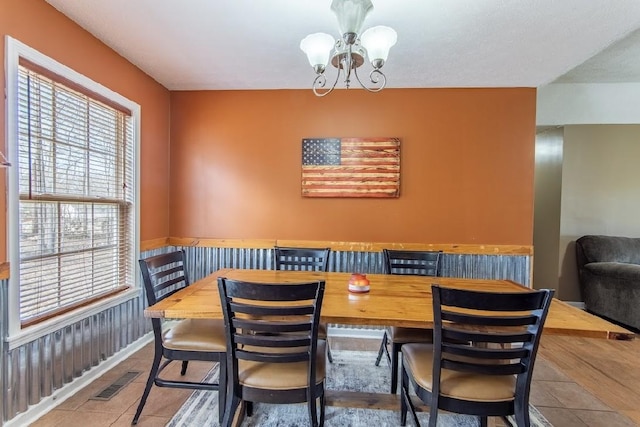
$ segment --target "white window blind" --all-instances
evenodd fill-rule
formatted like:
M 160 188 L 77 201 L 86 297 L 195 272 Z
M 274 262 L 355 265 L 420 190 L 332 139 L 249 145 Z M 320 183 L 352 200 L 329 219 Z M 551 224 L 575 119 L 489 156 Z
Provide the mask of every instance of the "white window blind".
M 134 150 L 133 121 L 131 113 L 107 104 L 76 87 L 72 88 L 52 76 L 20 66 L 18 81 L 18 136 L 20 292 L 20 321 L 24 325 L 32 324 L 122 290 L 134 284 L 131 262 L 134 249 Z

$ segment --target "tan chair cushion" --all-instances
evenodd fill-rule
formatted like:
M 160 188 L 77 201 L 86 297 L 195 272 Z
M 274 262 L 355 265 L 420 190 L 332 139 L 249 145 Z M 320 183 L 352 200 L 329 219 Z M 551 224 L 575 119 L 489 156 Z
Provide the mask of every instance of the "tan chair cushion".
M 327 326 L 325 323 L 321 323 L 319 324 L 318 333 L 318 339 L 326 340 L 327 338 Z
M 391 342 L 400 344 L 411 343 L 433 343 L 433 330 L 431 329 L 412 328 L 402 327 L 389 327 L 389 338 Z
M 497 402 L 513 400 L 515 391 L 516 377 L 512 375 L 499 376 L 495 375 L 483 375 L 453 371 L 442 368 L 440 385 L 441 395 L 459 399 L 488 402 Z M 402 346 L 403 362 L 417 383 L 420 387 L 432 391 L 433 346 L 429 344 L 408 344 Z
M 308 383 L 308 362 L 282 363 L 270 363 L 239 360 L 238 367 L 239 377 L 240 383 L 246 386 L 256 388 L 277 390 L 301 388 L 307 387 Z M 316 356 L 316 383 L 318 384 L 324 381 L 326 369 L 325 363 L 326 355 L 326 341 L 322 340 L 318 340 Z
M 187 319 L 179 322 L 168 330 L 163 333 L 163 341 L 164 347 L 174 350 L 200 351 L 207 352 L 226 352 L 226 341 L 224 323 L 222 320 L 205 319 Z

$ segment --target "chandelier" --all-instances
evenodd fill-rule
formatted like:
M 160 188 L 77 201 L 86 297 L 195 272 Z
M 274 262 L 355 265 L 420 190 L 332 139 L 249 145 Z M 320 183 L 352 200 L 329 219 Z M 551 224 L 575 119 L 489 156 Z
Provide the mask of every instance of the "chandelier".
M 312 88 L 315 96 L 324 96 L 332 92 L 342 75 L 345 87 L 350 88 L 352 75 L 363 88 L 370 92 L 378 92 L 386 86 L 386 77 L 381 70 L 387 59 L 390 48 L 396 43 L 397 35 L 392 28 L 385 26 L 378 26 L 367 29 L 364 33 L 360 34 L 364 20 L 374 7 L 370 0 L 332 0 L 331 9 L 336 15 L 342 37 L 336 40 L 331 36 L 325 33 L 318 33 L 310 34 L 301 41 L 300 47 L 307 56 L 310 64 L 316 73 Z M 361 81 L 357 71 L 359 67 L 363 65 L 367 56 L 373 68 L 369 75 L 371 86 L 367 86 Z M 330 88 L 326 88 L 326 80 L 325 70 L 329 60 L 337 70 L 335 80 Z

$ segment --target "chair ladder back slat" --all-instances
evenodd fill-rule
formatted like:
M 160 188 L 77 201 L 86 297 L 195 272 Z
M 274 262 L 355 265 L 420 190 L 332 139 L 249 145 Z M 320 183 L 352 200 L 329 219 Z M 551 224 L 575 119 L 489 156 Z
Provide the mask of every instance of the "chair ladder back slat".
M 157 270 L 158 268 L 165 267 L 168 265 L 176 263 L 184 263 L 185 259 L 185 254 L 183 250 L 177 250 L 179 251 L 168 252 L 170 253 L 161 254 L 146 258 L 145 261 L 151 271 Z
M 307 283 L 288 283 L 284 284 L 264 283 L 260 283 L 260 287 L 246 286 L 246 282 L 224 279 L 227 286 L 227 295 L 233 298 L 238 298 L 244 300 L 290 302 L 295 301 L 314 300 L 316 297 L 315 289 L 309 287 Z M 254 307 L 260 305 L 253 303 Z M 242 301 L 248 305 L 248 302 Z
M 257 362 L 278 363 L 291 363 L 307 361 L 310 357 L 308 352 L 282 353 L 274 353 L 254 351 L 247 351 L 239 349 L 235 354 L 238 359 Z
M 498 326 L 519 326 L 534 325 L 538 322 L 539 317 L 533 314 L 517 315 L 494 316 L 478 315 L 442 310 L 442 320 L 449 321 L 456 323 L 463 323 L 471 325 Z
M 176 265 L 170 268 L 162 270 L 156 270 L 150 275 L 154 283 L 165 283 L 169 281 L 177 282 L 182 281 L 188 282 L 186 276 L 183 264 L 180 265 Z
M 312 325 L 312 318 L 308 322 L 292 321 L 279 321 L 274 318 L 272 322 L 267 319 L 258 319 L 254 320 L 244 319 L 239 319 L 234 317 L 232 320 L 233 327 L 249 331 L 258 332 L 280 333 L 301 332 L 306 332 L 311 333 Z
M 440 263 L 442 251 L 410 251 L 383 249 L 383 255 L 385 262 L 385 270 L 387 274 L 408 275 L 433 276 L 440 276 Z
M 157 296 L 158 300 L 161 300 L 172 294 L 176 291 L 186 287 L 186 283 L 183 277 L 175 277 L 177 278 L 170 279 L 161 283 L 156 283 L 154 286 L 154 290 Z M 171 288 L 171 292 L 161 292 L 166 290 Z
M 529 357 L 530 353 L 530 349 L 527 347 L 509 347 L 489 348 L 470 345 L 444 343 L 443 341 L 442 348 L 443 357 L 450 357 L 449 355 L 461 356 L 471 358 L 494 360 L 502 359 L 506 360 L 511 359 L 519 359 Z
M 442 359 L 441 364 L 441 368 L 462 372 L 484 375 L 517 375 L 525 372 L 526 368 L 521 362 L 512 363 L 495 363 L 491 364 L 487 363 L 481 363 L 463 362 L 451 359 Z
M 526 330 L 521 330 L 517 332 L 491 331 L 478 331 L 444 328 L 442 330 L 442 341 L 457 342 L 461 341 L 477 343 L 489 343 L 504 344 L 526 342 L 530 342 L 533 338 L 533 334 Z
M 542 307 L 546 294 L 534 291 L 490 293 L 481 291 L 465 290 L 462 294 L 460 289 L 448 288 L 441 287 L 441 305 L 476 310 L 497 311 L 511 311 L 515 312 L 522 311 L 527 311 L 539 317 L 540 313 L 535 312 Z
M 274 246 L 275 262 L 275 270 L 314 271 L 328 271 L 328 262 L 331 248 L 302 248 L 282 247 Z
M 314 305 L 306 305 L 282 307 L 248 304 L 244 302 L 238 302 L 232 301 L 231 304 L 234 312 L 260 316 L 266 316 L 293 315 L 304 316 L 313 314 L 314 309 Z
M 262 347 L 285 348 L 308 347 L 311 341 L 308 335 L 301 335 L 295 334 L 279 336 L 273 335 L 261 335 L 241 333 L 236 333 L 234 336 L 237 343 L 246 346 Z

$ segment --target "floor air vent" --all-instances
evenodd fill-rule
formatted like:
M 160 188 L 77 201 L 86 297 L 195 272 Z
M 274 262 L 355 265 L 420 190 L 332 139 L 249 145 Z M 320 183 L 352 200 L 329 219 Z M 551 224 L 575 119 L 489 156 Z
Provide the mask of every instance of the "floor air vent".
M 91 398 L 93 400 L 101 400 L 105 401 L 109 400 L 119 392 L 123 388 L 127 385 L 141 373 L 141 371 L 128 371 L 103 390 Z

